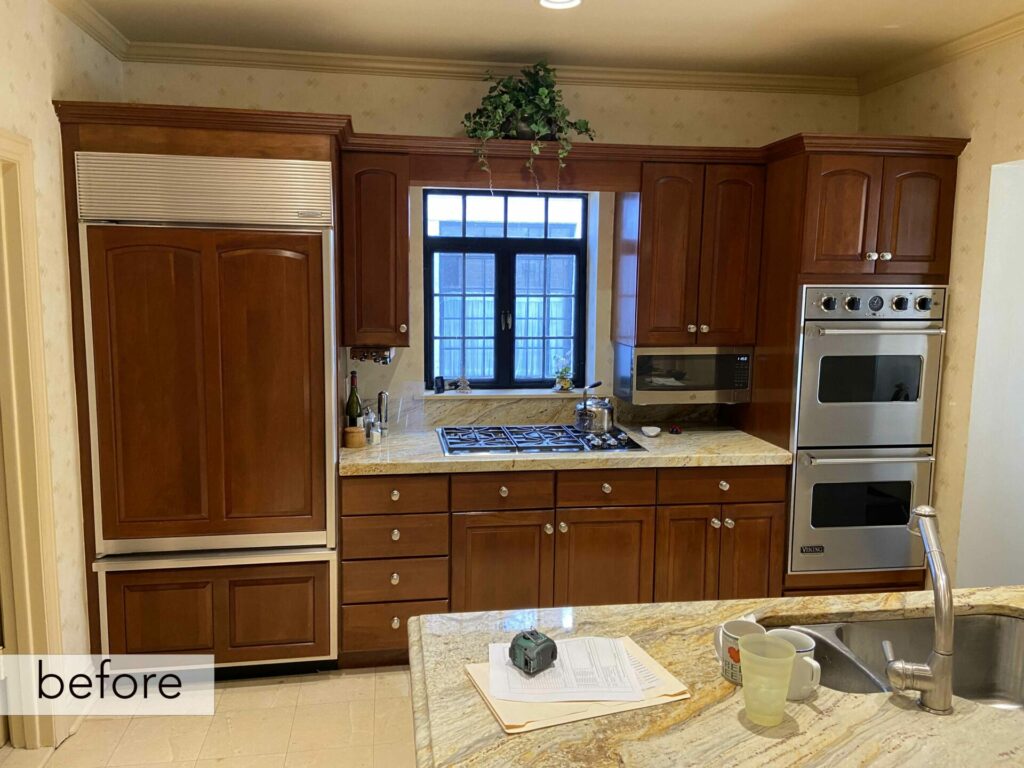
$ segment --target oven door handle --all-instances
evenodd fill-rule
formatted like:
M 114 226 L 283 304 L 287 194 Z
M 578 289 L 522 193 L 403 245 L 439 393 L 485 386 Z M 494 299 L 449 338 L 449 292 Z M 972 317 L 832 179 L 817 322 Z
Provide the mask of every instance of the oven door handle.
M 842 335 L 874 335 L 941 336 L 946 334 L 946 328 L 904 329 L 866 328 L 828 328 L 817 326 L 817 332 L 819 336 Z
M 931 456 L 913 457 L 860 457 L 838 458 L 819 458 L 812 456 L 808 456 L 809 465 L 844 465 L 867 464 L 886 464 L 909 463 L 934 463 L 935 457 Z

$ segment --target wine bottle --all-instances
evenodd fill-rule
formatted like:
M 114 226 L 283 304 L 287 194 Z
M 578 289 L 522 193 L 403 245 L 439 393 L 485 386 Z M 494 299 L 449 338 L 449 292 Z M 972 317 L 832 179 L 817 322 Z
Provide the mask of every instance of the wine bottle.
M 350 389 L 346 407 L 346 414 L 349 427 L 361 426 L 362 416 L 363 411 L 357 388 L 357 375 L 356 371 L 352 371 L 350 375 Z

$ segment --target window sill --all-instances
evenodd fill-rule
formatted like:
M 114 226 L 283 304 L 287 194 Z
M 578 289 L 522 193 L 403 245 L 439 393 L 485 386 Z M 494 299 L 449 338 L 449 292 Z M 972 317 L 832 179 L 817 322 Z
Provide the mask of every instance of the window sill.
M 419 394 L 419 399 L 429 400 L 442 399 L 578 399 L 582 398 L 582 389 L 579 388 L 568 392 L 558 392 L 548 389 L 479 389 L 466 393 L 450 390 L 440 394 L 430 391 Z

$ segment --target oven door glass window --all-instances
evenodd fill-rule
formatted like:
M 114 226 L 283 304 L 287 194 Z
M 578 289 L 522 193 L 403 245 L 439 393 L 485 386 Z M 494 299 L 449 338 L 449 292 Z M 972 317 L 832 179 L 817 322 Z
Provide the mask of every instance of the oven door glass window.
M 920 397 L 924 360 L 919 355 L 879 355 L 875 356 L 823 356 L 820 361 L 818 389 L 818 400 L 822 403 L 854 403 L 917 402 Z
M 640 391 L 685 391 L 746 388 L 749 365 L 749 354 L 668 355 L 658 354 L 654 355 L 638 355 L 636 363 L 635 388 Z
M 913 483 L 909 481 L 865 481 L 867 482 L 819 483 L 814 485 L 812 494 L 811 527 L 818 528 L 869 527 L 906 525 L 909 520 L 913 489 Z

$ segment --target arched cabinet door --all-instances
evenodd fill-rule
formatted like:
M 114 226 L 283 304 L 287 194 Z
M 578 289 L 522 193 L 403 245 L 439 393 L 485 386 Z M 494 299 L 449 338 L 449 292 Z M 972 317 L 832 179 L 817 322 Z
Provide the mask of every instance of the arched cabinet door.
M 878 215 L 883 173 L 883 157 L 863 155 L 812 155 L 808 161 L 805 226 L 802 271 L 806 273 L 850 274 L 869 274 L 874 272 L 877 261 Z
M 947 274 L 949 269 L 957 160 L 953 158 L 890 157 L 885 159 L 878 241 L 878 251 L 886 256 L 880 259 L 875 270 L 877 274 Z
M 342 343 L 347 346 L 409 346 L 409 159 L 407 155 L 351 152 L 342 156 L 342 277 L 343 314 Z

